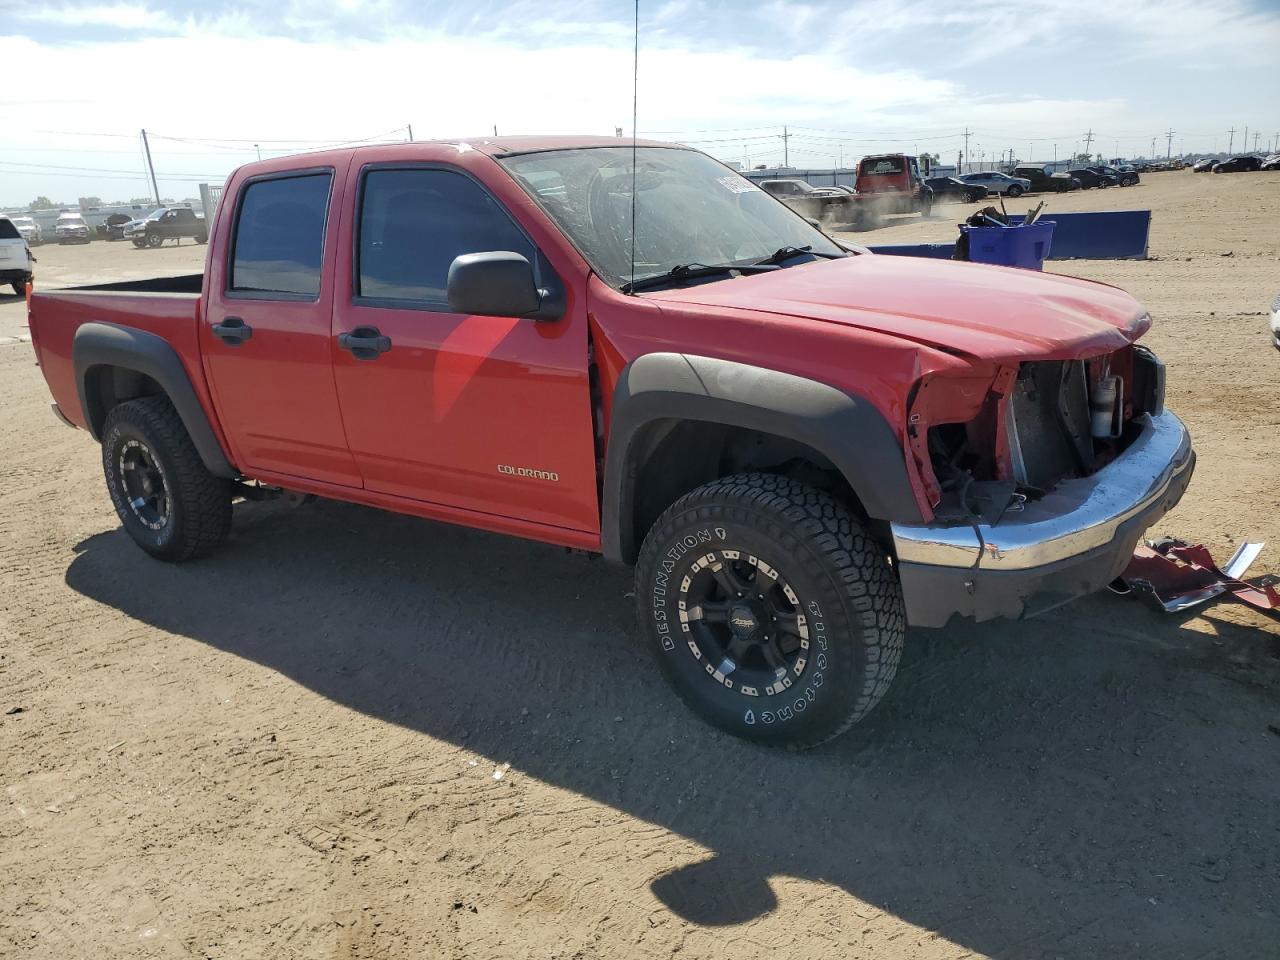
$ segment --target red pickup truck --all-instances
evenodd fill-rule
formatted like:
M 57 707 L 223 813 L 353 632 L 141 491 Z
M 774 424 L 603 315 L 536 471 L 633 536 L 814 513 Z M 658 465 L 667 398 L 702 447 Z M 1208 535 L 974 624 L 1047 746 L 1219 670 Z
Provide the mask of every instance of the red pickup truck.
M 1029 271 L 867 254 L 841 244 L 711 157 L 677 145 L 587 138 L 503 138 L 361 147 L 246 164 L 227 181 L 203 275 L 32 294 L 29 313 L 34 346 L 60 417 L 101 442 L 107 489 L 126 532 L 155 558 L 181 561 L 211 551 L 229 533 L 233 499 L 309 493 L 595 552 L 634 566 L 640 625 L 664 672 L 690 707 L 729 732 L 768 743 L 819 744 L 868 714 L 894 677 L 907 625 L 942 626 L 955 614 L 981 619 L 1032 615 L 1104 586 L 1124 567 L 1138 538 L 1182 496 L 1195 461 L 1186 429 L 1163 405 L 1164 367 L 1137 341 L 1152 321 L 1135 299 L 1113 287 Z

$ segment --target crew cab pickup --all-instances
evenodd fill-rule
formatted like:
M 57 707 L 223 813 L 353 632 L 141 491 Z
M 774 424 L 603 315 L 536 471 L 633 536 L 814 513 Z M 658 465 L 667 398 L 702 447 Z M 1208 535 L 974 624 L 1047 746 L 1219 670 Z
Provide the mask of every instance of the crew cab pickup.
M 869 712 L 893 679 L 908 624 L 939 628 L 953 617 L 1027 617 L 1104 586 L 1125 566 L 1140 535 L 1180 499 L 1195 463 L 1187 430 L 1164 406 L 1164 367 L 1139 341 L 1152 319 L 1134 298 L 1111 286 L 1028 271 L 958 262 L 879 256 L 845 246 L 718 161 L 681 145 L 588 138 L 498 138 L 360 147 L 250 163 L 231 174 L 217 210 L 204 274 L 32 294 L 29 310 L 33 345 L 60 417 L 101 442 L 107 491 L 126 534 L 155 558 L 180 561 L 210 552 L 228 535 L 235 499 L 309 493 L 602 554 L 634 567 L 640 626 L 664 673 L 692 709 L 734 735 L 809 746 L 835 736 Z
M 137 248 L 158 247 L 171 238 L 179 243 L 183 237 L 193 239 L 202 244 L 208 241 L 208 230 L 203 216 L 196 214 L 190 207 L 161 207 L 151 212 L 147 217 L 127 222 L 123 228 L 123 238 L 131 240 Z

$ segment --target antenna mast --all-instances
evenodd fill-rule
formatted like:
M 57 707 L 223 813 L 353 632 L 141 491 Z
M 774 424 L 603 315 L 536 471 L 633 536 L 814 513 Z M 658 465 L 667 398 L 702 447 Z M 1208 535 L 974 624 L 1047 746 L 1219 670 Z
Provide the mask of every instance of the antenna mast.
M 635 279 L 636 247 L 637 137 L 638 97 L 638 54 L 639 32 L 639 0 L 635 0 L 634 5 L 633 85 L 632 169 L 631 218 L 630 278 L 633 291 Z

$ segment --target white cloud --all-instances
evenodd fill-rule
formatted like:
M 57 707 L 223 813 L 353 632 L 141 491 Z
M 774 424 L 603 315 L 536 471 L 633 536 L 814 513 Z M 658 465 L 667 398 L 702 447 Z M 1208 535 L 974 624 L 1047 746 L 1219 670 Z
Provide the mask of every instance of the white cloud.
M 161 33 L 176 30 L 178 22 L 165 13 L 152 10 L 145 5 L 126 3 L 110 4 L 97 4 L 46 6 L 36 5 L 13 10 L 10 14 L 19 20 L 58 25 L 70 28 L 91 26 L 108 27 L 130 31 L 141 31 Z

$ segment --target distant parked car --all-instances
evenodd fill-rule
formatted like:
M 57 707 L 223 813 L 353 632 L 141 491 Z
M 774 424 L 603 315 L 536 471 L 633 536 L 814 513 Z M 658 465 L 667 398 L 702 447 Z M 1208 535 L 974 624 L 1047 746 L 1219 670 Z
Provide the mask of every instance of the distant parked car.
M 90 228 L 79 213 L 63 212 L 58 216 L 54 226 L 54 233 L 58 243 L 63 245 L 73 243 L 91 243 L 92 235 Z
M 103 237 L 108 240 L 125 240 L 125 228 L 133 219 L 126 214 L 116 213 L 108 216 L 102 228 Z
M 984 199 L 987 194 L 986 186 L 967 183 L 955 177 L 936 177 L 925 180 L 925 184 L 933 191 L 934 201 L 939 203 L 954 202 L 974 202 Z
M 1031 182 L 1025 178 L 1014 177 L 995 171 L 984 171 L 962 175 L 958 178 L 967 183 L 984 186 L 989 193 L 1003 194 L 1012 197 L 1018 197 L 1031 189 Z
M 1096 173 L 1114 178 L 1120 187 L 1136 185 L 1140 182 L 1140 177 L 1136 172 L 1130 171 L 1125 171 L 1106 165 L 1100 165 L 1089 168 Z
M 1272 302 L 1270 314 L 1270 327 L 1273 343 L 1277 350 L 1280 350 L 1280 293 Z
M 1193 172 L 1210 172 L 1216 161 L 1210 158 L 1202 158 L 1194 163 L 1191 168 Z
M 1280 170 L 1280 154 L 1273 154 L 1265 159 L 1262 163 L 1261 169 L 1267 171 Z
M 1117 185 L 1119 181 L 1114 177 L 1106 174 L 1102 174 L 1091 168 L 1082 168 L 1068 170 L 1069 175 L 1080 181 L 1082 188 L 1086 189 L 1093 188 L 1102 188 Z
M 133 242 L 136 247 L 159 247 L 166 239 L 179 240 L 184 237 L 195 239 L 199 243 L 206 243 L 208 238 L 207 227 L 203 217 L 198 215 L 189 207 L 162 207 L 153 211 L 144 219 L 131 221 L 124 226 L 124 236 Z
M 1080 189 L 1081 185 L 1078 180 L 1065 173 L 1053 173 L 1049 167 L 1042 167 L 1028 164 L 1016 167 L 1012 174 L 1016 177 L 1028 180 L 1031 185 L 1031 190 L 1035 192 L 1066 192 Z
M 1252 172 L 1262 170 L 1262 159 L 1252 155 L 1241 155 L 1215 164 L 1212 168 L 1212 173 Z
M 39 224 L 30 216 L 19 216 L 10 218 L 15 227 L 29 246 L 36 246 L 43 243 L 43 231 Z
M 14 223 L 7 217 L 0 216 L 0 283 L 10 284 L 15 294 L 24 295 L 26 283 L 33 278 L 33 260 L 26 241 Z

